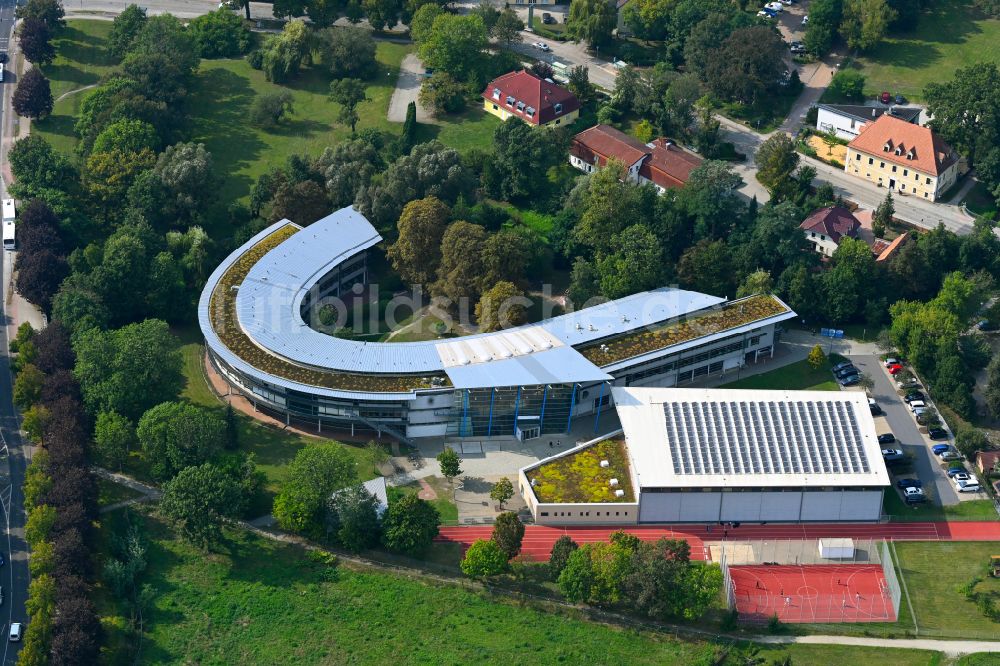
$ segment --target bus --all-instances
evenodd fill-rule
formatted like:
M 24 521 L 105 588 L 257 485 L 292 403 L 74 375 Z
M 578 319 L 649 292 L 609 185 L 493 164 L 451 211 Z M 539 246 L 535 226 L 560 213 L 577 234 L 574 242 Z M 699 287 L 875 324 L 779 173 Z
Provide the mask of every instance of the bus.
M 2 235 L 3 247 L 4 251 L 12 251 L 16 249 L 16 239 L 15 216 L 16 216 L 14 199 L 4 199 L 2 203 L 2 219 L 3 231 Z

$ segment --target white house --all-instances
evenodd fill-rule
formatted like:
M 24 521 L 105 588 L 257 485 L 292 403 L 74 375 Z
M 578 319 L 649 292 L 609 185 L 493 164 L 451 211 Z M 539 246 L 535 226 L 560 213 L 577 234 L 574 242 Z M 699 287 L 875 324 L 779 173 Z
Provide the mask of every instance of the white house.
M 847 105 L 819 104 L 816 129 L 849 141 L 857 137 L 866 126 L 886 113 L 894 117 L 909 123 L 917 123 L 921 112 L 921 108 Z

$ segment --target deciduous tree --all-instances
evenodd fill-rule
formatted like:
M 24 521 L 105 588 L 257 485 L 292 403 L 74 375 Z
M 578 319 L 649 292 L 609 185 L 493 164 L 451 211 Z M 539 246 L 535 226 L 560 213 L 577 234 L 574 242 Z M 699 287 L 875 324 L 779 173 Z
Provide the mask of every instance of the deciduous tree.
M 147 19 L 146 9 L 130 3 L 124 10 L 115 17 L 107 40 L 109 52 L 120 60 L 131 48 L 133 43 L 145 24 Z
M 282 528 L 321 538 L 323 530 L 322 514 L 327 500 L 333 492 L 348 485 L 356 476 L 356 464 L 339 444 L 321 444 L 307 447 L 299 451 L 294 460 L 289 464 L 287 478 L 274 503 L 273 514 Z
M 491 538 L 500 548 L 509 560 L 516 556 L 520 551 L 525 530 L 525 526 L 518 517 L 516 513 L 507 511 L 498 515 L 495 520 Z
M 712 90 L 723 99 L 749 104 L 756 104 L 761 97 L 776 86 L 785 68 L 783 59 L 786 47 L 779 34 L 770 27 L 755 26 L 734 30 L 716 50 L 710 52 L 705 71 L 708 83 Z
M 199 465 L 212 460 L 223 450 L 226 437 L 225 422 L 213 412 L 198 406 L 181 402 L 164 402 L 146 411 L 138 421 L 136 436 L 153 476 L 161 480 L 170 479 L 187 467 Z
M 454 478 L 462 474 L 461 464 L 462 460 L 453 448 L 446 446 L 442 452 L 438 454 L 436 458 L 440 466 L 442 475 L 452 484 Z
M 427 67 L 450 74 L 457 80 L 465 82 L 476 80 L 482 70 L 486 49 L 488 45 L 488 34 L 481 18 L 474 14 L 465 15 L 441 14 L 435 18 L 430 31 L 419 46 L 420 58 Z
M 94 436 L 94 451 L 100 463 L 107 467 L 121 469 L 136 439 L 134 426 L 128 419 L 113 411 L 103 411 L 98 414 L 95 425 Z
M 329 531 L 339 544 L 350 551 L 357 553 L 373 547 L 379 542 L 381 530 L 377 510 L 378 500 L 360 484 L 342 489 L 337 492 L 330 501 L 328 509 Z
M 428 548 L 437 534 L 440 521 L 439 514 L 433 505 L 414 494 L 409 494 L 390 503 L 382 522 L 382 539 L 385 546 L 391 551 L 409 554 L 417 554 Z
M 360 118 L 357 108 L 360 103 L 368 100 L 364 83 L 358 79 L 341 79 L 330 83 L 330 99 L 340 105 L 337 118 L 340 122 L 350 126 L 353 135 L 355 132 L 357 123 Z
M 509 48 L 513 43 L 519 43 L 524 40 L 520 32 L 525 29 L 525 24 L 511 8 L 508 7 L 501 11 L 493 25 L 488 29 L 491 36 L 499 41 Z
M 603 0 L 572 0 L 566 26 L 566 33 L 572 38 L 578 41 L 586 41 L 591 48 L 600 47 L 610 42 L 617 19 L 615 7 Z
M 480 259 L 486 238 L 486 232 L 482 227 L 463 221 L 456 221 L 447 227 L 442 238 L 441 251 L 441 261 L 438 268 L 437 279 L 432 286 L 433 293 L 448 298 L 453 305 L 458 305 L 466 298 L 470 303 L 478 301 L 481 287 Z
M 758 149 L 755 159 L 758 168 L 757 178 L 773 195 L 780 190 L 793 174 L 799 163 L 799 156 L 795 149 L 794 143 L 788 135 L 782 132 L 777 132 L 762 143 Z
M 41 18 L 29 17 L 23 20 L 17 30 L 18 44 L 25 58 L 36 66 L 43 66 L 51 63 L 55 56 L 55 50 L 51 43 L 51 34 L 47 25 Z
M 491 489 L 490 494 L 491 499 L 498 502 L 501 511 L 505 502 L 510 500 L 514 494 L 513 484 L 508 477 L 503 477 L 495 483 Z
M 208 548 L 220 541 L 223 519 L 236 516 L 235 509 L 240 505 L 239 488 L 233 479 L 213 464 L 207 462 L 197 466 L 185 467 L 171 480 L 164 485 L 164 492 L 159 507 L 162 512 L 177 525 L 182 535 L 188 540 L 204 548 Z
M 378 69 L 375 41 L 370 31 L 362 28 L 338 26 L 324 29 L 315 34 L 315 49 L 319 56 L 319 62 L 336 78 L 345 78 L 366 79 L 372 77 Z
M 864 51 L 872 48 L 879 44 L 892 22 L 897 18 L 898 14 L 886 0 L 844 0 L 843 7 L 843 15 L 840 32 L 850 48 Z
M 47 116 L 51 113 L 53 106 L 53 99 L 48 79 L 44 76 L 38 68 L 32 68 L 22 75 L 12 97 L 12 105 L 15 112 L 22 116 L 34 119 L 39 119 Z
M 531 303 L 525 297 L 523 292 L 512 283 L 507 281 L 496 282 L 493 287 L 484 292 L 475 308 L 475 313 L 481 332 L 496 331 L 523 324 L 526 316 L 526 302 Z
M 485 578 L 501 574 L 508 569 L 508 557 L 495 541 L 479 539 L 472 543 L 460 564 L 463 573 L 472 578 Z

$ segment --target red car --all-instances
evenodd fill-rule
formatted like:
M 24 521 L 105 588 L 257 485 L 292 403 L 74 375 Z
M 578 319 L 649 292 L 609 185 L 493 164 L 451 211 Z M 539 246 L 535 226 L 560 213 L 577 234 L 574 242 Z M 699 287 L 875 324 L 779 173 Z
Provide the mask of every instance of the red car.
M 892 98 L 889 92 L 883 91 L 880 96 L 880 100 L 882 104 L 887 104 L 885 105 L 891 104 Z
M 895 375 L 903 370 L 904 370 L 903 366 L 899 364 L 892 364 L 887 369 L 891 375 Z

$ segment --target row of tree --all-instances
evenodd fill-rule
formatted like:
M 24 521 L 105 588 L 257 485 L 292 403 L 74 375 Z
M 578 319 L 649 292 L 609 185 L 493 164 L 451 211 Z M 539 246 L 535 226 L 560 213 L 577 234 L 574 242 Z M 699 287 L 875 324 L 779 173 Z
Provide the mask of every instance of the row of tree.
M 17 398 L 20 406 L 30 405 L 43 448 L 36 452 L 27 470 L 24 487 L 26 513 L 25 538 L 31 550 L 29 565 L 31 576 L 26 604 L 29 620 L 19 662 L 26 664 L 65 664 L 96 663 L 101 642 L 102 628 L 92 599 L 94 578 L 93 557 L 96 535 L 92 524 L 97 516 L 96 485 L 89 469 L 87 446 L 89 425 L 76 380 L 73 375 L 74 355 L 67 331 L 56 321 L 35 335 L 23 328 L 19 332 L 16 348 L 19 368 Z

